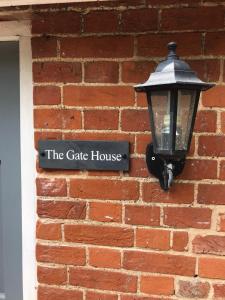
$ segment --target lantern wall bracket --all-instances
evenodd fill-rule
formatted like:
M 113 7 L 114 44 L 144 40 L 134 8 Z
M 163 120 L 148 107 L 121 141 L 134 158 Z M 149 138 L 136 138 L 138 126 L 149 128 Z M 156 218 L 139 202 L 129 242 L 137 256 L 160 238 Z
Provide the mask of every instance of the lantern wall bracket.
M 159 179 L 160 185 L 163 190 L 166 191 L 169 189 L 172 184 L 173 180 L 173 178 L 179 175 L 183 170 L 185 163 L 185 157 L 181 158 L 166 158 L 158 154 L 155 154 L 153 150 L 153 145 L 152 143 L 147 145 L 146 152 L 146 161 L 149 172 L 157 178 Z

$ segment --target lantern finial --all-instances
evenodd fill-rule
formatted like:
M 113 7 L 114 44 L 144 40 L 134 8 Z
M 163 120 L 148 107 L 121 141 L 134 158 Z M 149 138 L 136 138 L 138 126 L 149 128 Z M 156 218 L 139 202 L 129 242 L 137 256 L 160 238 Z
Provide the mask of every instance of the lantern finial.
M 169 51 L 167 59 L 178 59 L 178 55 L 177 57 L 176 52 L 177 44 L 175 42 L 171 42 L 169 43 L 168 43 L 167 47 Z

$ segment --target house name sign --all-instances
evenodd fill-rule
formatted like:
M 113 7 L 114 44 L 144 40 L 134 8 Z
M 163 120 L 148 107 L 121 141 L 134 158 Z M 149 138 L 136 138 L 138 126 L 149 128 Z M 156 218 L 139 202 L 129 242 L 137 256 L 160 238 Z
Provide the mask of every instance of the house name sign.
M 118 142 L 110 141 L 89 141 L 63 140 L 39 140 L 39 167 L 46 169 L 63 169 L 86 170 L 118 170 L 129 171 L 129 143 L 125 141 Z

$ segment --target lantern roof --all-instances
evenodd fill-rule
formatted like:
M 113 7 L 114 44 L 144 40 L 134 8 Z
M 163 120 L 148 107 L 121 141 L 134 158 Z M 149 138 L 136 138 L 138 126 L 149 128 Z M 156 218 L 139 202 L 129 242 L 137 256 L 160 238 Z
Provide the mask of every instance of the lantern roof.
M 214 86 L 214 84 L 204 82 L 198 78 L 196 74 L 190 67 L 187 63 L 179 58 L 176 53 L 177 44 L 174 42 L 170 42 L 168 45 L 168 55 L 166 59 L 160 62 L 156 68 L 155 72 L 151 74 L 149 78 L 145 83 L 141 84 L 135 86 L 135 90 L 138 92 L 144 92 L 155 89 L 176 87 L 189 88 L 201 90 L 206 90 Z

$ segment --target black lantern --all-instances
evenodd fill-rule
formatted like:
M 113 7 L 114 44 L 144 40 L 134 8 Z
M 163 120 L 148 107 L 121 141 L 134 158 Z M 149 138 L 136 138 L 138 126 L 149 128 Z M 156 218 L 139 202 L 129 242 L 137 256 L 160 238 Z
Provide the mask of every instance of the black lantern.
M 196 116 L 197 109 L 201 91 L 206 90 L 214 86 L 214 84 L 204 82 L 200 80 L 187 64 L 176 55 L 176 43 L 172 42 L 168 44 L 169 53 L 165 61 L 160 62 L 155 71 L 145 83 L 135 86 L 136 92 L 146 92 L 150 117 L 153 144 L 148 144 L 146 152 L 146 160 L 149 171 L 159 179 L 161 187 L 165 190 L 168 190 L 172 182 L 174 176 L 179 175 L 183 169 L 185 161 L 185 157 L 190 147 L 191 140 Z

